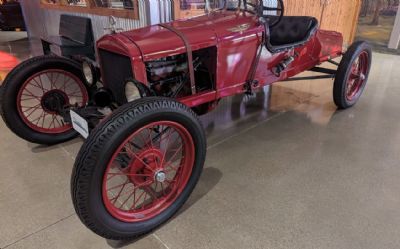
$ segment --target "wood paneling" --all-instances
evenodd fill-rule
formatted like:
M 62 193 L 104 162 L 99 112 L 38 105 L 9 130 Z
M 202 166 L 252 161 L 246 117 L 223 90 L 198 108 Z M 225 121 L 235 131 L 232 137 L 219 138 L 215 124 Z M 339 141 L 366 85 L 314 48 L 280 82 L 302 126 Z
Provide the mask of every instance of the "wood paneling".
M 361 5 L 361 0 L 284 0 L 286 8 L 286 15 L 306 15 L 315 17 L 319 20 L 321 29 L 338 31 L 343 34 L 345 44 L 348 45 L 352 43 L 354 39 Z
M 361 0 L 284 0 L 286 10 L 285 15 L 298 16 L 314 16 L 319 20 L 321 29 L 331 30 L 343 33 L 345 45 L 349 45 L 353 42 L 355 35 L 361 4 Z M 194 9 L 190 10 L 180 10 L 180 0 L 174 0 L 174 11 L 176 19 L 189 17 L 195 15 L 199 15 L 205 12 L 203 10 Z

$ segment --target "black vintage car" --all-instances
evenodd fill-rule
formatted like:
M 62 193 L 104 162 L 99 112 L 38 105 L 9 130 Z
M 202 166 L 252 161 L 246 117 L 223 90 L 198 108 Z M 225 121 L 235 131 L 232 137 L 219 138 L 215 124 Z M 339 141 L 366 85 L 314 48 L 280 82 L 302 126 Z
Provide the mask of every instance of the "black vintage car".
M 0 6 L 0 29 L 4 31 L 8 31 L 12 30 L 19 29 L 25 30 L 25 25 L 20 3 L 16 1 L 12 1 L 8 0 L 9 1 L 4 1 Z

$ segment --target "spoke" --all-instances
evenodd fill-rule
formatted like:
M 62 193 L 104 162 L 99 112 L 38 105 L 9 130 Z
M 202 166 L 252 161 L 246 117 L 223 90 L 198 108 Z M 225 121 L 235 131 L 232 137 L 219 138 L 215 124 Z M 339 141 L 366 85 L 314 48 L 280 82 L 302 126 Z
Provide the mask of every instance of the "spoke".
M 47 113 L 43 111 L 43 113 L 42 111 L 43 115 L 42 126 L 40 127 L 44 127 L 45 118 L 47 114 Z
M 160 183 L 161 185 L 161 187 L 163 195 L 163 196 L 167 195 L 165 193 L 165 190 L 162 182 Z
M 131 190 L 137 190 L 135 189 L 141 188 L 149 184 L 151 184 L 151 181 L 150 180 L 143 183 L 144 184 L 133 186 L 135 187 Z M 127 195 L 129 192 L 124 192 L 126 193 L 122 193 L 121 192 L 120 197 L 123 196 Z M 128 183 L 130 182 L 129 178 L 128 180 L 127 178 Z M 115 197 L 111 199 L 109 200 L 114 200 Z
M 181 143 L 181 146 L 177 149 L 176 150 L 172 157 L 170 159 L 165 165 L 164 168 L 170 167 L 168 166 L 170 165 L 175 161 L 172 161 L 176 156 L 178 153 L 178 152 L 182 151 L 183 146 Z M 183 158 L 182 156 L 181 160 Z
M 132 155 L 138 160 L 146 167 L 153 172 L 155 171 L 146 163 L 140 158 L 129 148 L 125 147 L 125 148 L 130 155 Z
M 43 86 L 43 82 L 41 77 L 42 77 L 43 74 L 39 75 L 38 77 L 41 85 Z M 52 90 L 53 89 L 51 83 L 50 86 L 51 87 L 50 90 Z
M 25 89 L 27 88 L 23 89 L 29 93 L 29 95 L 25 94 L 21 94 L 23 95 L 36 97 L 40 102 L 41 98 L 42 97 L 37 96 L 27 89 Z
M 38 109 L 35 109 L 26 116 L 24 117 L 28 118 Z
M 138 136 L 142 142 L 143 144 L 143 145 L 142 149 L 147 148 L 148 148 L 149 142 L 145 141 L 147 140 L 143 138 L 142 133 L 141 131 L 138 135 Z
M 176 179 L 172 180 L 170 180 L 166 179 L 165 181 L 170 184 L 170 185 L 175 183 L 177 180 Z
M 141 174 L 125 173 L 106 173 L 109 175 L 116 176 L 116 175 L 131 176 L 140 176 L 145 177 L 149 177 L 152 175 L 146 174 Z
M 53 84 L 50 79 L 48 75 L 46 74 L 48 73 L 44 74 L 50 82 L 50 90 L 51 90 L 55 89 L 53 88 Z M 43 74 L 40 74 L 42 75 L 38 75 L 40 76 L 38 77 L 42 86 L 43 86 L 43 79 L 42 81 Z
M 166 146 L 165 151 L 163 155 L 163 157 L 161 161 L 160 165 L 163 165 L 165 158 L 166 155 L 168 150 L 170 137 L 171 137 L 172 129 L 171 130 L 170 128 L 169 133 Z M 161 138 L 160 145 L 161 146 L 162 139 Z
M 42 117 L 42 113 L 39 117 L 29 122 L 33 123 L 36 122 L 36 126 L 37 125 Z
M 76 82 L 77 83 L 73 78 L 72 78 L 66 75 L 65 77 L 66 81 L 65 79 L 64 84 L 65 88 L 64 86 L 65 93 L 67 91 L 65 90 L 72 86 L 77 86 Z M 72 79 L 72 83 L 76 83 L 74 84 L 68 84 L 66 83 L 71 83 L 71 81 Z
M 36 105 L 31 107 L 26 106 L 22 106 L 21 104 L 21 108 L 29 108 L 25 110 L 21 110 L 24 112 L 31 111 L 29 110 L 35 109 L 39 109 L 39 108 L 41 105 L 41 103 L 40 103 Z
M 118 193 L 117 196 L 110 200 L 110 201 L 113 200 L 113 201 L 114 206 L 116 202 L 120 196 L 126 185 L 130 182 L 129 179 L 127 179 Z M 109 191 L 109 190 L 110 189 L 106 190 Z
M 349 80 L 355 80 L 360 78 L 360 75 L 353 72 L 350 74 Z
M 148 186 L 144 186 L 143 192 L 144 191 L 146 191 L 153 200 L 154 201 L 158 199 L 158 198 L 155 192 L 152 188 Z
M 30 100 L 37 99 L 36 97 L 29 97 L 31 98 L 26 98 L 22 99 L 21 97 L 21 101 L 26 101 Z M 26 94 L 21 94 L 24 95 Z M 29 94 L 29 96 L 30 96 L 30 95 Z
M 125 185 L 126 183 L 125 181 L 124 183 L 114 186 L 108 189 L 106 190 L 108 191 L 112 191 L 110 190 L 116 189 Z M 129 182 L 129 178 L 127 181 Z
M 35 80 L 36 79 L 32 79 L 31 82 L 31 84 L 30 85 L 41 90 L 43 93 L 43 95 L 46 91 L 47 90 L 43 88 L 45 87 L 39 85 Z M 37 84 L 34 84 L 35 83 Z
M 139 199 L 140 201 L 140 199 L 143 195 L 144 193 L 145 195 L 145 191 L 143 191 L 136 200 L 135 196 L 136 198 L 136 194 L 135 193 L 134 196 L 134 201 L 130 209 L 130 210 L 135 209 L 136 209 L 136 204 Z M 136 192 L 136 188 L 134 192 L 134 193 Z
M 60 122 L 57 117 L 58 117 L 57 115 L 55 119 L 58 125 L 58 127 L 62 127 L 63 126 Z
M 146 201 L 147 191 L 144 191 L 143 189 L 144 195 L 143 202 L 141 208 L 142 209 L 146 208 L 145 207 Z
M 55 119 L 54 115 L 52 115 L 52 120 L 49 125 L 48 129 L 51 129 L 51 127 L 54 123 L 54 119 Z M 53 128 L 55 128 L 54 126 Z
M 54 82 L 58 82 L 59 76 L 62 74 L 60 73 L 56 73 L 56 80 L 55 78 Z
M 35 82 L 38 87 L 44 91 L 42 92 L 50 91 L 44 87 L 43 84 L 42 84 L 35 79 L 37 78 L 33 78 L 31 82 Z

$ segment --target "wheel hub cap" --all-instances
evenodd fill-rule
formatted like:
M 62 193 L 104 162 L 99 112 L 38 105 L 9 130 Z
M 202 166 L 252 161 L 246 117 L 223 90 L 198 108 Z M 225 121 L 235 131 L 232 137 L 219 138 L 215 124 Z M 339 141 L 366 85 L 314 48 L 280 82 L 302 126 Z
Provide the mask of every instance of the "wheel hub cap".
M 41 104 L 44 110 L 45 110 L 50 113 L 59 113 L 66 104 L 69 103 L 68 97 L 62 91 L 56 90 L 52 90 L 44 94 L 41 100 Z
M 155 180 L 161 183 L 162 183 L 166 180 L 166 176 L 165 172 L 161 171 L 160 171 L 156 173 L 155 176 Z

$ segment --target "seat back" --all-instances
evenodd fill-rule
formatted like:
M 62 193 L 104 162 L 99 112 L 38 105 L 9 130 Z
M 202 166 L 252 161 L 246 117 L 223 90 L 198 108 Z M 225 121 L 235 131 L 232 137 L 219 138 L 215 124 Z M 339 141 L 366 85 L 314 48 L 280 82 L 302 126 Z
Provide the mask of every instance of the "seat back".
M 293 44 L 306 42 L 311 35 L 318 27 L 318 21 L 315 17 L 301 16 L 286 16 L 274 27 L 270 28 L 270 44 L 273 46 L 280 46 Z M 270 18 L 275 18 L 274 16 Z
M 68 15 L 63 14 L 60 18 L 60 22 L 59 35 L 66 38 L 70 39 L 83 45 L 94 45 L 94 40 L 92 28 L 91 19 L 83 17 Z

